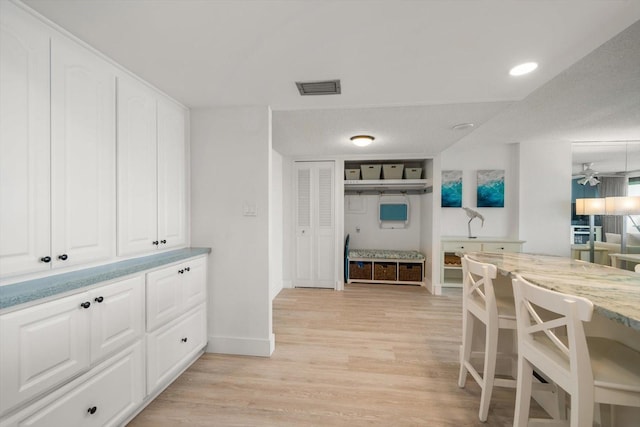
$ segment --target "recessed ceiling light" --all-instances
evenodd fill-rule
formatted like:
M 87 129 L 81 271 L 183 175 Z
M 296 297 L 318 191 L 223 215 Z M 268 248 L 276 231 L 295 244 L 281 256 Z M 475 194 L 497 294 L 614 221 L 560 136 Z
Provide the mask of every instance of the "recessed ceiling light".
M 475 127 L 475 124 L 473 123 L 461 123 L 453 126 L 452 127 L 453 130 L 466 130 Z
M 373 136 L 367 135 L 356 135 L 350 138 L 350 139 L 354 145 L 361 147 L 367 146 L 373 142 L 375 138 Z
M 512 68 L 508 73 L 512 76 L 519 76 L 527 74 L 537 69 L 538 65 L 536 62 L 529 62 L 521 64 L 520 64 Z

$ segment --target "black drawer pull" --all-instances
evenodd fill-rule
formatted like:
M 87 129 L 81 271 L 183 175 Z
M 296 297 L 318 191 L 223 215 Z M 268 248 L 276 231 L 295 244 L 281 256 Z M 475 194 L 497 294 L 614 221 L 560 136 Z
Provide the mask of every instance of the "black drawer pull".
M 51 261 L 51 257 L 47 256 L 40 258 L 40 260 L 41 262 L 48 263 Z
M 98 297 L 94 299 L 95 302 L 99 303 L 103 302 L 104 298 L 101 296 Z
M 91 303 L 87 301 L 82 303 L 81 302 L 80 306 L 85 309 L 88 309 L 90 307 Z
M 160 243 L 165 244 L 167 243 L 167 240 L 161 240 Z
M 184 270 L 188 272 L 189 270 L 190 272 L 190 267 L 186 267 Z
M 159 245 L 159 241 L 155 240 L 157 241 L 153 241 L 152 244 L 155 245 Z
M 188 342 L 187 341 L 187 337 L 183 338 L 180 340 L 184 343 Z
M 92 407 L 87 410 L 88 413 L 93 415 L 94 414 L 96 413 L 97 409 L 97 407 L 95 406 Z
M 180 274 L 184 274 L 184 271 L 186 270 L 182 269 L 177 272 Z
M 66 254 L 61 254 L 63 255 L 59 255 L 58 258 L 59 259 L 63 261 L 67 260 L 68 259 L 68 255 Z

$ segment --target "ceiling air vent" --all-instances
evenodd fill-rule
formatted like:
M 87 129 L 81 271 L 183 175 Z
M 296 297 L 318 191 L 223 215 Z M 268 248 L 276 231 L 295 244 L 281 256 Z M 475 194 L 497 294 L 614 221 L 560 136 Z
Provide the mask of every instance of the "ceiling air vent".
M 296 82 L 296 85 L 299 91 L 301 96 L 312 95 L 333 95 L 341 93 L 341 89 L 340 80 L 329 80 L 327 81 L 299 82 Z

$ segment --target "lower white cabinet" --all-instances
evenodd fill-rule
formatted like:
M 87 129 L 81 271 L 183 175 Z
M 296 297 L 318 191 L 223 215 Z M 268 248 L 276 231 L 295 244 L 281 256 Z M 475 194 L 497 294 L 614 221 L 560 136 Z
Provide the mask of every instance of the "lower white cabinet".
M 158 387 L 167 384 L 185 365 L 191 358 L 203 348 L 206 343 L 206 312 L 204 303 L 176 320 L 167 324 L 147 336 L 147 393 L 149 394 Z
M 90 364 L 127 345 L 142 336 L 144 331 L 143 280 L 144 276 L 140 275 L 63 298 L 0 316 L 0 334 L 2 341 L 0 348 L 0 416 L 17 405 L 46 391 L 88 368 Z
M 2 427 L 17 426 L 84 426 L 82 427 L 119 425 L 144 399 L 144 361 L 141 341 L 137 343 L 93 369 L 80 378 L 77 385 L 68 391 L 63 389 L 2 422 Z
M 0 427 L 19 426 L 121 426 L 191 364 L 204 349 L 207 339 L 206 279 L 207 275 L 207 257 L 196 257 L 79 292 L 74 294 L 0 315 Z M 148 311 L 156 314 L 145 327 Z

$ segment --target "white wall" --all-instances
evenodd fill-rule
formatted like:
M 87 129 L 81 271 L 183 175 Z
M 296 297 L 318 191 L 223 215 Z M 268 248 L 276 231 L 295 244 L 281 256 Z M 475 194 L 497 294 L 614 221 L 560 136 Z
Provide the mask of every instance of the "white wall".
M 526 252 L 553 254 L 564 256 L 570 256 L 570 234 L 571 169 L 572 155 L 570 142 L 554 142 L 520 144 L 519 164 L 520 174 L 520 210 L 519 214 L 520 232 L 520 238 L 526 240 L 525 247 Z
M 344 195 L 344 222 L 345 226 L 344 234 L 350 234 L 350 248 L 413 250 L 420 250 L 421 246 L 420 239 L 421 239 L 422 217 L 421 198 L 424 196 L 416 195 L 408 195 L 410 208 L 409 215 L 409 224 L 403 229 L 381 229 L 378 220 L 378 195 Z M 360 203 L 365 208 L 362 213 L 350 213 L 350 207 Z M 360 232 L 356 231 L 359 227 Z
M 486 146 L 473 150 L 460 150 L 453 147 L 443 152 L 441 156 L 441 170 L 463 170 L 462 201 L 463 207 L 469 207 L 481 213 L 485 219 L 483 227 L 479 220 L 474 220 L 471 225 L 472 234 L 481 237 L 505 237 L 518 238 L 518 168 L 517 157 L 512 153 L 517 152 L 517 144 L 499 144 L 501 145 Z M 505 208 L 476 208 L 477 170 L 500 169 L 505 170 Z M 468 218 L 464 210 L 459 208 L 440 208 L 440 236 L 461 236 L 466 237 L 468 233 Z M 434 202 L 440 205 L 440 194 L 438 191 L 438 200 Z
M 269 247 L 270 297 L 271 301 L 279 293 L 283 286 L 283 224 L 283 160 L 281 155 L 275 151 L 271 149 L 271 183 L 270 187 L 271 195 L 269 207 L 270 207 L 269 224 Z
M 269 265 L 269 195 L 271 145 L 270 132 L 270 112 L 268 107 L 233 107 L 231 108 L 196 109 L 191 112 L 191 222 L 191 240 L 193 245 L 212 247 L 212 253 L 209 259 L 208 293 L 209 303 L 208 323 L 210 352 L 267 356 L 273 351 L 275 339 L 272 332 L 269 287 L 270 272 Z M 255 209 L 256 216 L 244 216 L 245 208 Z

